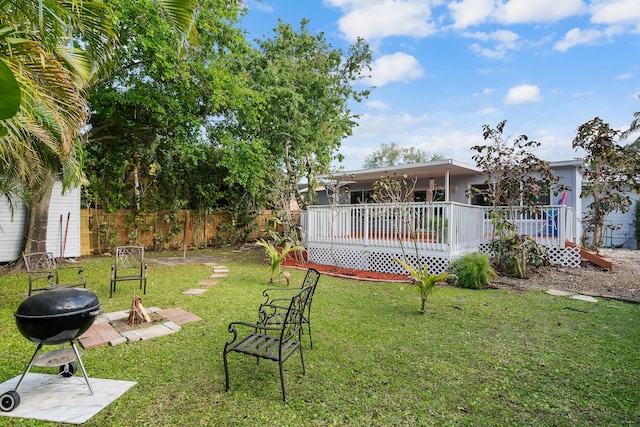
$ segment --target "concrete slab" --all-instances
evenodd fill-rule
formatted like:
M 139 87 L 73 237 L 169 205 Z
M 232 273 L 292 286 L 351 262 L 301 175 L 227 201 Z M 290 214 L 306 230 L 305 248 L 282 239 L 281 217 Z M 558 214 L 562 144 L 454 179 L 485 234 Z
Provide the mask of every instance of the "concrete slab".
M 550 289 L 546 291 L 546 293 L 555 296 L 570 296 L 574 294 L 569 292 L 558 290 Z
M 199 282 L 198 285 L 205 286 L 213 286 L 218 284 L 220 282 L 216 280 L 205 280 Z
M 577 294 L 579 295 L 572 295 L 570 298 L 587 302 L 596 303 L 598 302 L 598 300 L 590 296 L 583 295 Z
M 226 273 L 215 273 L 209 276 L 212 279 L 220 278 L 224 278 L 228 277 L 228 274 Z
M 163 325 L 168 328 L 175 332 L 177 332 L 181 330 L 181 326 L 180 326 L 173 322 L 165 322 Z
M 189 289 L 185 291 L 182 292 L 183 295 L 200 295 L 208 291 L 208 289 L 195 288 L 193 289 Z
M 0 417 L 9 417 L 31 419 L 60 423 L 83 424 L 131 388 L 137 382 L 89 378 L 89 382 L 93 390 L 93 396 L 90 392 L 82 376 L 63 377 L 49 374 L 38 374 L 29 372 L 25 377 L 18 390 L 21 400 L 19 406 L 10 412 L 0 412 Z M 0 385 L 0 393 L 14 389 L 20 376 L 16 376 Z M 10 420 L 8 425 L 13 425 Z

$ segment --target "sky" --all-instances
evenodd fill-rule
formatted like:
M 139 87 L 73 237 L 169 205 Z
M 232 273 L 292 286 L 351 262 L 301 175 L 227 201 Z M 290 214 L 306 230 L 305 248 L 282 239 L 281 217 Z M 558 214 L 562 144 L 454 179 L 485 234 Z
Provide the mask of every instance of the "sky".
M 578 126 L 598 116 L 616 129 L 627 129 L 640 105 L 640 0 L 250 0 L 245 0 L 248 10 L 241 23 L 251 40 L 271 38 L 279 19 L 299 30 L 301 18 L 309 19 L 309 31 L 323 34 L 329 44 L 344 51 L 360 36 L 367 41 L 373 53 L 371 77 L 357 83 L 356 88 L 375 87 L 364 102 L 350 104 L 351 111 L 361 116 L 351 136 L 342 141 L 340 152 L 345 158 L 341 165 L 344 170 L 361 170 L 365 158 L 385 144 L 396 143 L 403 147 L 411 147 L 473 165 L 473 146 L 485 144 L 482 135 L 483 124 L 493 127 L 506 119 L 505 136 L 510 140 L 522 134 L 542 144 L 535 152 L 539 158 L 550 161 L 570 160 L 585 154 L 571 148 Z

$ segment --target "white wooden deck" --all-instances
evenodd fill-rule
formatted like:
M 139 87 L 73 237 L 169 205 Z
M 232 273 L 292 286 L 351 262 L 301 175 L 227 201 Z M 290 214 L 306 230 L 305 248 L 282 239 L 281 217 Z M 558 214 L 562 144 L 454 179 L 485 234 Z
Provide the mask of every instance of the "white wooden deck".
M 437 273 L 443 271 L 451 260 L 475 251 L 486 251 L 493 232 L 491 220 L 492 209 L 450 202 L 391 204 L 367 204 L 324 206 L 311 206 L 303 217 L 303 226 L 309 262 L 367 270 L 397 273 L 405 272 L 392 258 L 406 254 L 410 261 L 428 263 L 431 271 Z M 532 237 L 550 248 L 552 261 L 567 265 L 575 264 L 574 255 L 569 253 L 569 261 L 566 261 L 565 240 L 575 241 L 573 211 L 565 206 L 544 206 L 514 213 L 518 232 Z M 512 215 L 507 211 L 499 209 L 502 215 Z

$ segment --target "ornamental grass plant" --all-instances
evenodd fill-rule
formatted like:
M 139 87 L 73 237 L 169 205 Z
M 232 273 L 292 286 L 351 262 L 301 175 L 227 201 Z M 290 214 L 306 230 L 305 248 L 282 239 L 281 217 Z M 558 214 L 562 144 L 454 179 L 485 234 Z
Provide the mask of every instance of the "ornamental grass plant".
M 149 265 L 147 295 L 141 295 L 145 307 L 180 308 L 202 317 L 201 321 L 185 324 L 178 333 L 149 340 L 84 350 L 83 361 L 90 377 L 134 381 L 138 383 L 91 419 L 86 426 L 267 426 L 569 426 L 637 426 L 640 419 L 640 307 L 634 304 L 602 299 L 596 304 L 537 292 L 520 292 L 492 289 L 479 291 L 444 286 L 431 296 L 425 315 L 418 315 L 413 285 L 354 281 L 322 276 L 314 299 L 312 318 L 314 349 L 303 339 L 307 376 L 301 375 L 299 357 L 286 362 L 287 405 L 281 399 L 277 364 L 238 355 L 229 356 L 231 392 L 225 392 L 221 349 L 231 336 L 226 330 L 230 321 L 255 321 L 269 275 L 262 248 L 235 254 L 228 249 L 187 253 L 193 264 L 173 266 Z M 0 276 L 1 383 L 22 373 L 36 346 L 19 335 L 12 313 L 26 297 L 27 285 L 26 273 Z M 122 284 L 112 299 L 108 298 L 110 257 L 81 258 L 89 288 L 97 293 L 106 312 L 129 309 L 134 284 Z M 181 294 L 209 277 L 212 268 L 200 263 L 204 255 L 229 268 L 230 274 L 199 296 Z M 54 426 L 48 422 L 0 417 L 0 425 Z M 303 279 L 304 271 L 291 270 L 292 286 Z M 35 367 L 32 372 L 52 373 L 52 369 Z M 179 254 L 147 254 L 148 258 Z

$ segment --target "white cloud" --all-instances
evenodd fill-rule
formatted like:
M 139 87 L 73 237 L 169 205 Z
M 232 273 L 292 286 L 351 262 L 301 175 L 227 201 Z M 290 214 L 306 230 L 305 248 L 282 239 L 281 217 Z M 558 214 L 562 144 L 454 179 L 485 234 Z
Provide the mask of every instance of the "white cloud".
M 603 1 L 594 1 L 591 9 L 592 13 L 591 21 L 594 23 L 607 24 L 612 24 L 630 22 L 637 23 L 640 19 L 640 6 L 637 0 L 605 0 Z
M 586 12 L 587 8 L 583 0 L 510 0 L 505 2 L 501 0 L 463 0 L 448 4 L 454 23 L 454 28 L 465 28 L 487 22 L 495 22 L 509 25 L 513 24 L 537 22 L 553 22 L 574 16 Z
M 481 92 L 473 94 L 473 97 L 486 96 L 487 96 L 493 93 L 495 90 L 491 88 L 484 88 Z
M 470 46 L 471 50 L 485 57 L 496 59 L 500 59 L 504 57 L 509 50 L 517 50 L 520 48 L 519 35 L 509 30 L 498 30 L 491 33 L 482 32 L 464 33 L 465 36 L 477 39 L 484 42 L 494 42 L 495 44 L 492 48 L 484 47 L 477 43 L 475 43 Z
M 534 85 L 523 84 L 523 85 L 516 86 L 509 89 L 508 93 L 504 100 L 504 103 L 512 105 L 526 103 L 537 102 L 543 100 L 538 87 Z
M 391 82 L 398 81 L 407 81 L 416 79 L 422 76 L 423 72 L 422 68 L 416 58 L 405 53 L 397 52 L 393 54 L 381 56 L 372 63 L 371 78 L 364 79 L 366 83 L 379 87 Z
M 457 2 L 453 2 L 448 5 L 449 9 L 451 10 L 455 28 L 466 28 L 483 22 L 495 11 L 495 0 L 464 0 Z
M 348 39 L 354 40 L 358 37 L 362 37 L 368 40 L 396 36 L 425 37 L 435 32 L 435 26 L 430 22 L 431 16 L 430 0 L 414 0 L 396 1 L 392 0 L 374 1 L 344 1 L 332 0 L 331 5 L 341 7 L 348 11 L 338 22 L 340 30 L 345 34 Z
M 582 0 L 510 0 L 499 7 L 496 13 L 496 21 L 507 24 L 538 22 L 552 22 L 567 18 L 581 13 L 586 10 L 585 5 Z
M 603 30 L 595 29 L 589 29 L 583 30 L 579 28 L 573 28 L 566 33 L 563 39 L 554 45 L 554 49 L 561 52 L 565 52 L 570 48 L 580 45 L 591 45 L 610 42 L 614 36 L 624 31 L 622 28 L 612 26 Z
M 631 72 L 627 72 L 629 73 L 622 74 L 615 77 L 615 80 L 626 80 L 632 78 L 633 74 Z
M 274 12 L 274 8 L 263 1 L 251 1 L 244 3 L 246 4 L 244 5 L 250 9 L 256 8 L 254 9 L 267 13 L 272 13 Z
M 388 104 L 382 101 L 376 100 L 369 100 L 365 102 L 365 104 L 368 108 L 378 110 L 386 110 L 390 107 L 389 106 Z

